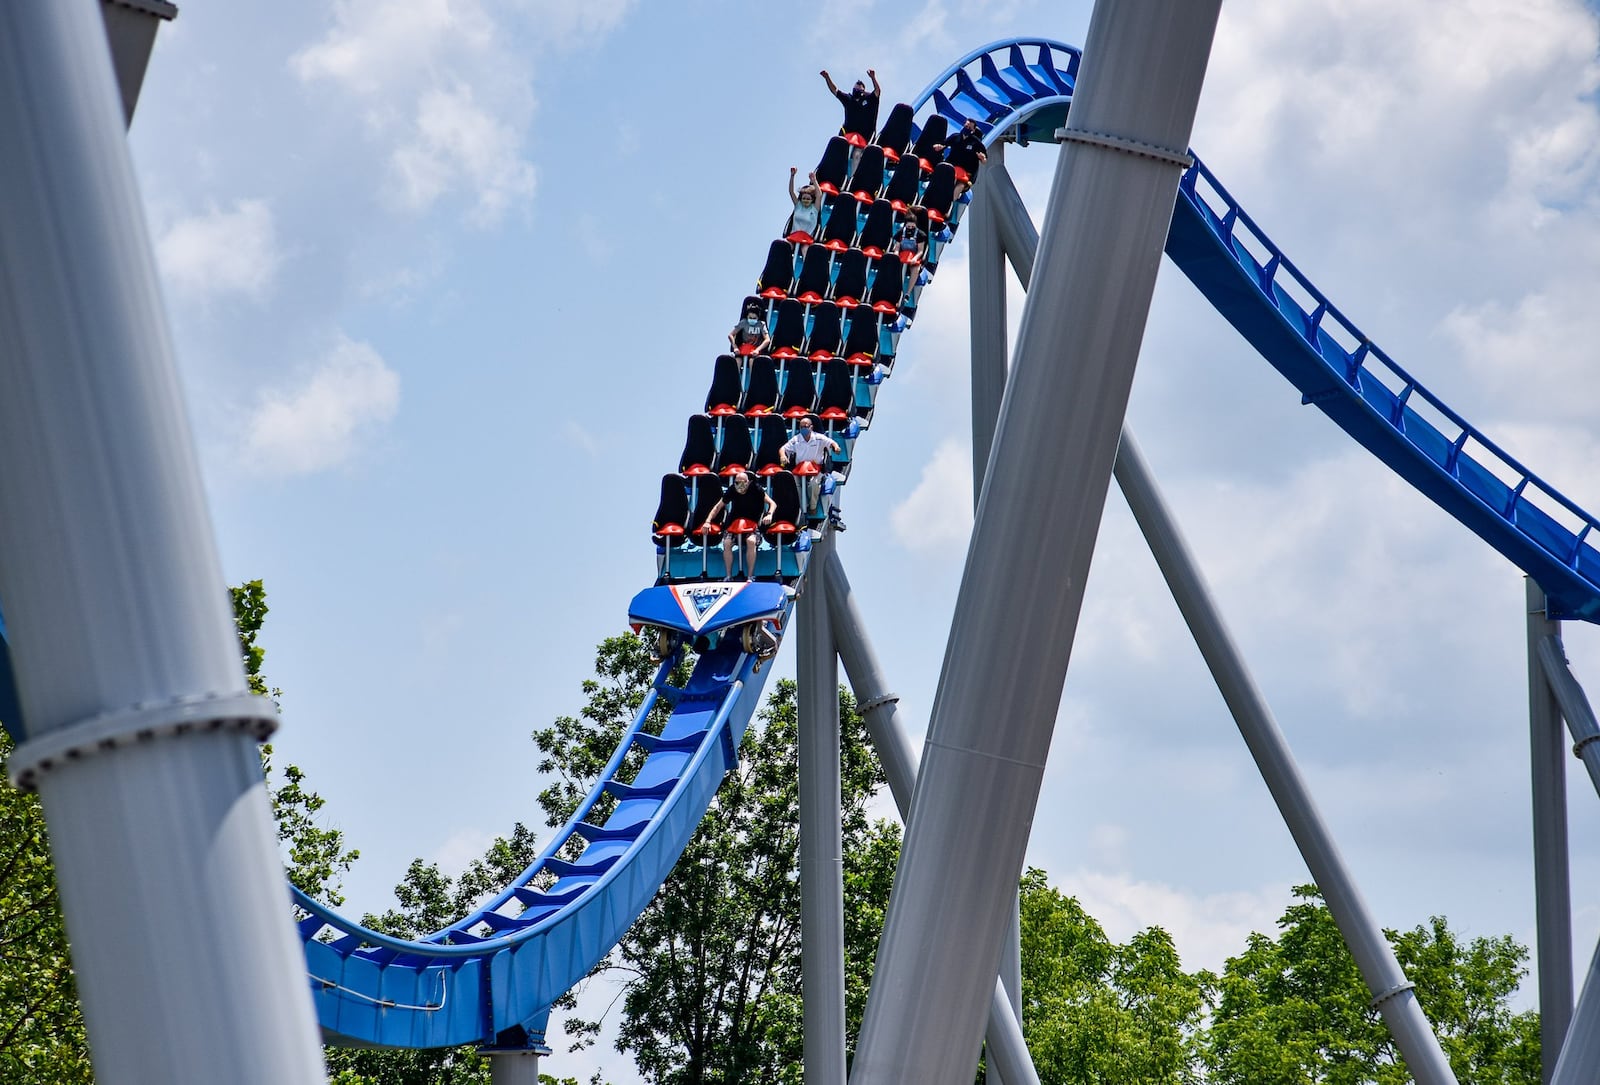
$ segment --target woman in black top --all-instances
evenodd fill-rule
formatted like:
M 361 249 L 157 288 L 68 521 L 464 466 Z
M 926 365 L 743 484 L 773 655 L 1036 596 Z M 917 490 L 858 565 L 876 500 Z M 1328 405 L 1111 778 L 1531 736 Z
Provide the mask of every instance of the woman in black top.
M 724 526 L 723 549 L 726 579 L 733 580 L 733 532 L 726 530 L 741 520 L 751 522 L 757 528 L 770 524 L 777 505 L 767 493 L 754 483 L 749 472 L 741 468 L 733 476 L 723 494 L 708 516 L 708 521 Z M 748 580 L 754 568 L 759 540 L 759 530 L 751 529 L 745 534 L 742 572 L 738 580 Z

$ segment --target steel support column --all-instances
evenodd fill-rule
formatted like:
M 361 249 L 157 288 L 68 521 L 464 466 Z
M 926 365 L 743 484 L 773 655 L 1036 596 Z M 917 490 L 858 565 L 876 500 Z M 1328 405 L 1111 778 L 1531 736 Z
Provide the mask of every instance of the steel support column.
M 103 1084 L 214 1081 L 258 1085 L 323 1081 L 321 1050 L 301 953 L 292 922 L 255 740 L 273 727 L 271 704 L 248 694 L 163 311 L 100 8 L 93 0 L 0 5 L 0 355 L 0 583 L 29 737 L 12 754 L 12 771 L 41 792 L 98 1082 Z
M 1596 789 L 1600 793 L 1600 724 L 1581 685 L 1571 673 L 1561 636 L 1545 636 L 1539 643 L 1538 652 L 1544 675 L 1558 704 L 1573 741 L 1573 753 L 1583 762 Z
M 540 1053 L 533 1051 L 520 1052 L 486 1052 L 490 1063 L 491 1085 L 540 1085 Z
M 1120 429 L 1221 0 L 1128 3 L 1103 0 L 1094 10 L 1067 139 L 1060 156 L 1035 277 L 1040 289 L 1025 309 L 972 537 L 855 1061 L 855 1085 L 956 1085 L 971 1076 L 993 994 L 993 978 L 1021 871 Z
M 969 268 L 970 301 L 971 403 L 974 510 L 979 502 L 1007 377 L 1008 344 L 1005 255 L 991 196 L 985 185 L 975 185 L 965 222 Z M 1021 1023 L 1020 896 L 1013 908 L 998 970 L 1003 987 Z M 987 153 L 984 169 L 1004 169 L 1004 142 L 997 141 Z M 1006 1085 L 1007 1077 L 992 1066 L 988 1076 L 993 1085 Z
M 1561 623 L 1547 618 L 1545 595 L 1533 578 L 1525 578 L 1531 781 L 1536 919 L 1536 964 L 1538 973 L 1541 1049 L 1547 1052 L 1560 1052 L 1573 1011 L 1570 875 L 1569 871 L 1566 806 L 1565 752 L 1561 710 L 1540 655 L 1542 642 L 1559 636 Z M 1550 1082 L 1555 1071 L 1555 1059 L 1545 1060 L 1542 1080 Z
M 963 220 L 969 265 L 971 360 L 971 405 L 974 509 L 978 504 L 1006 383 L 1008 347 L 1005 258 L 993 203 L 986 182 L 973 186 L 971 203 Z M 1004 168 L 1004 145 L 997 142 L 988 154 L 981 174 Z
M 1280 730 L 1248 673 L 1130 432 L 1123 428 L 1114 474 L 1281 812 L 1358 963 L 1380 1011 L 1419 1083 L 1454 1083 L 1447 1061 L 1385 938 L 1368 911 L 1298 773 Z M 1006 251 L 1025 289 L 1030 285 L 1037 235 L 1026 208 L 1008 177 L 990 178 L 996 210 L 1004 229 Z
M 890 691 L 867 633 L 840 558 L 835 552 L 817 571 L 828 598 L 829 614 L 840 656 L 903 822 L 908 819 L 918 767 L 907 732 L 898 720 L 898 698 Z M 990 1002 L 985 1040 L 990 1070 L 1011 1085 L 1040 1085 L 1026 1046 L 1020 1019 L 1020 978 L 1016 997 L 1011 997 L 1002 976 L 996 983 Z
M 841 796 L 840 725 L 838 706 L 838 662 L 825 591 L 815 589 L 803 593 L 798 603 L 799 640 L 797 666 L 798 705 L 799 847 L 803 1005 L 803 1054 L 805 1082 L 821 1085 L 843 1085 L 846 1080 L 845 997 Z M 825 565 L 834 549 L 831 531 L 814 545 L 811 564 Z
M 1600 947 L 1596 948 L 1564 1044 L 1559 1050 L 1559 1059 L 1552 1058 L 1549 1049 L 1544 1052 L 1544 1063 L 1549 1072 L 1550 1085 L 1590 1085 L 1600 1079 Z
M 1405 1058 L 1408 1070 L 1420 1085 L 1456 1085 L 1446 1057 L 1379 925 L 1375 922 L 1303 780 L 1270 708 L 1249 674 L 1177 526 L 1160 495 L 1131 434 L 1124 429 L 1114 474 L 1279 810 L 1358 965 L 1377 1008 Z

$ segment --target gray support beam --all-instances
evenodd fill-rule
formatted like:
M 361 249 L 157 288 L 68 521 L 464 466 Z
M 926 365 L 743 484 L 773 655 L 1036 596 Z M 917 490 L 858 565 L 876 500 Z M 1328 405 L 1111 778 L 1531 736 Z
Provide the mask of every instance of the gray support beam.
M 799 798 L 804 1081 L 818 1085 L 844 1085 L 846 1078 L 845 994 L 841 802 L 840 721 L 838 707 L 838 660 L 825 591 L 805 591 L 798 603 L 799 640 L 797 665 Z M 811 563 L 825 565 L 833 551 L 834 533 L 829 532 L 813 547 Z
M 974 509 L 978 503 L 1006 383 L 1008 348 L 1005 257 L 988 184 L 975 184 L 964 223 L 969 266 L 971 358 L 971 400 Z M 1004 168 L 1004 144 L 997 142 L 988 154 L 982 173 Z
M 178 8 L 162 0 L 101 0 L 102 16 L 126 124 L 131 124 L 156 35 L 161 22 L 175 18 Z
M 12 772 L 41 793 L 96 1073 L 101 1084 L 207 1082 L 265 1085 L 323 1081 L 321 1050 L 300 948 L 294 931 L 255 741 L 274 726 L 270 704 L 248 695 L 163 312 L 100 12 L 95 0 L 0 4 L 0 361 L 0 583 L 29 736 L 12 754 Z
M 1373 996 L 1373 1002 L 1396 1041 L 1415 1080 L 1423 1085 L 1456 1085 L 1453 1073 L 1432 1029 L 1378 924 L 1373 918 L 1309 792 L 1269 707 L 1248 671 L 1175 522 L 1166 507 L 1132 435 L 1124 429 L 1115 467 L 1115 475 L 1174 597 L 1262 775 Z
M 829 613 L 838 650 L 903 822 L 909 816 L 918 766 L 908 734 L 898 719 L 898 697 L 891 693 L 871 644 L 841 561 L 835 552 L 817 571 L 827 594 Z M 1011 1085 L 1040 1085 L 1024 1040 L 1020 1018 L 1020 976 L 1015 997 L 1007 990 L 1004 976 L 996 982 L 990 1002 L 985 1040 L 990 1071 Z
M 976 185 L 965 222 L 969 265 L 970 300 L 971 400 L 974 510 L 978 506 L 1007 377 L 1008 333 L 1006 322 L 1006 258 L 993 204 L 994 198 L 984 185 Z M 1014 907 L 997 971 L 1020 1021 L 1021 1000 L 1020 897 Z M 986 154 L 985 169 L 1003 169 L 1005 143 L 997 141 Z M 988 1078 L 992 1085 L 1006 1085 L 1006 1076 L 991 1065 Z
M 1592 958 L 1566 1039 L 1559 1051 L 1559 1059 L 1553 1059 L 1547 1049 L 1544 1056 L 1545 1066 L 1551 1068 L 1550 1085 L 1591 1085 L 1600 1079 L 1600 946 Z
M 1297 770 L 1277 723 L 1248 673 L 1178 529 L 1164 502 L 1129 430 L 1123 428 L 1114 473 L 1283 817 L 1325 898 L 1383 1016 L 1419 1083 L 1454 1083 L 1447 1061 L 1385 938 L 1368 911 Z M 1005 226 L 1006 250 L 1025 288 L 1030 285 L 1037 234 L 1020 197 L 1007 177 L 994 187 L 995 207 Z
M 1545 636 L 1539 641 L 1538 652 L 1544 675 L 1559 705 L 1562 717 L 1566 719 L 1569 732 L 1572 738 L 1574 754 L 1582 760 L 1596 789 L 1600 793 L 1600 724 L 1582 687 L 1570 671 L 1562 639 L 1558 636 Z
M 1573 1011 L 1570 874 L 1569 870 L 1566 805 L 1565 752 L 1561 710 L 1540 655 L 1541 644 L 1559 635 L 1561 624 L 1546 617 L 1546 601 L 1542 589 L 1531 577 L 1525 578 L 1531 781 L 1536 921 L 1536 965 L 1538 973 L 1541 1049 L 1547 1052 L 1560 1052 Z M 1543 1065 L 1543 1081 L 1550 1082 L 1556 1066 L 1551 1058 Z
M 540 1053 L 532 1050 L 516 1052 L 487 1052 L 491 1073 L 491 1085 L 540 1085 Z
M 956 1085 L 971 1076 L 993 994 L 993 978 L 1024 858 L 1118 439 L 1221 0 L 1101 1 L 1094 10 L 1067 139 L 1060 156 L 1035 274 L 1038 289 L 1025 308 L 973 534 L 854 1064 L 855 1085 Z

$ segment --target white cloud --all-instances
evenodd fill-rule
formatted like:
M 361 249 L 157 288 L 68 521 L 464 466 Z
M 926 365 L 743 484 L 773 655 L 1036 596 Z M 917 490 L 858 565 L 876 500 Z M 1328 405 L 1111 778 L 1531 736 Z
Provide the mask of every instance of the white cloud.
M 972 490 L 971 452 L 963 442 L 947 441 L 938 446 L 922 473 L 920 481 L 908 496 L 890 511 L 890 522 L 895 538 L 908 549 L 916 551 L 932 551 L 964 548 L 972 526 L 971 494 Z
M 570 0 L 520 0 L 518 6 L 533 25 L 537 26 L 540 37 L 550 44 L 568 47 L 584 44 L 602 37 L 619 26 L 634 5 L 636 0 L 586 0 L 582 3 L 574 3 Z
M 389 173 L 383 185 L 393 207 L 418 214 L 458 191 L 469 197 L 469 221 L 490 226 L 510 210 L 527 204 L 534 195 L 535 170 L 524 156 L 524 137 L 536 107 L 525 57 L 513 56 L 502 44 L 502 29 L 487 7 L 476 0 L 342 0 L 334 6 L 333 23 L 322 38 L 293 55 L 288 66 L 305 85 L 331 85 L 350 95 L 372 137 L 389 146 Z M 575 16 L 562 22 L 579 30 L 594 25 L 610 27 L 611 21 Z
M 259 299 L 270 287 L 281 261 L 271 207 L 261 199 L 238 200 L 230 211 L 213 207 L 204 213 L 175 221 L 156 242 L 157 259 L 166 283 L 181 296 L 203 299 L 222 294 L 241 294 Z
M 264 474 L 287 475 L 309 474 L 342 465 L 356 453 L 361 438 L 394 417 L 399 403 L 400 378 L 369 344 L 341 337 L 323 361 L 296 390 L 265 393 L 246 425 L 244 455 L 252 468 Z
M 339 0 L 334 5 L 334 25 L 322 39 L 292 56 L 290 67 L 303 82 L 328 79 L 364 96 L 392 91 L 422 75 L 452 48 L 478 52 L 492 46 L 494 23 L 476 0 Z
M 1159 925 L 1172 936 L 1186 969 L 1206 968 L 1219 971 L 1228 956 L 1241 952 L 1251 931 L 1275 932 L 1275 921 L 1289 901 L 1285 887 L 1204 894 L 1163 883 L 1139 880 L 1126 875 L 1080 870 L 1052 881 L 1064 892 L 1076 897 L 1085 910 L 1098 920 L 1111 938 L 1122 943 L 1140 930 Z
M 478 199 L 470 217 L 480 225 L 491 225 L 512 205 L 531 199 L 535 190 L 535 170 L 519 156 L 520 139 L 516 129 L 477 102 L 472 86 L 461 82 L 449 88 L 428 90 L 417 102 L 415 124 L 409 139 L 394 150 L 391 159 L 394 197 L 402 209 L 414 212 L 423 211 L 458 184 L 475 192 Z

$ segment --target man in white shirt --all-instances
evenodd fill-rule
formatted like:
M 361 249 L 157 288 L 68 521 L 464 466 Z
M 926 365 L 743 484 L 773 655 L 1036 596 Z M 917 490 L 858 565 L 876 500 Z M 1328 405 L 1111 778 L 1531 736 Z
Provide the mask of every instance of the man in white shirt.
M 779 461 L 783 467 L 792 469 L 803 463 L 815 464 L 819 471 L 815 474 L 801 476 L 807 518 L 815 518 L 821 490 L 821 480 L 831 469 L 831 456 L 842 451 L 837 441 L 815 429 L 813 417 L 807 415 L 800 420 L 797 432 L 779 450 Z M 842 523 L 835 523 L 838 528 L 842 529 Z

